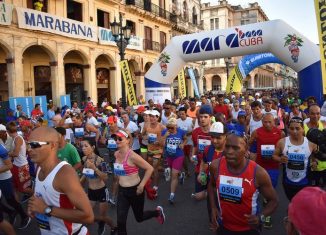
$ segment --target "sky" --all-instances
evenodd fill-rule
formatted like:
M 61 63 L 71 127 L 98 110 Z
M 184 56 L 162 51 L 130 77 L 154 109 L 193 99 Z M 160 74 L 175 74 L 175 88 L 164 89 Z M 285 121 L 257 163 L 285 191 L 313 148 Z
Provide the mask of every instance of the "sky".
M 277 19 L 282 19 L 309 39 L 314 43 L 318 44 L 318 32 L 314 4 L 314 0 L 228 0 L 228 3 L 232 5 L 241 5 L 244 7 L 248 6 L 248 3 L 258 2 L 261 7 L 270 20 Z M 211 2 L 211 5 L 217 5 L 219 0 L 202 0 L 201 3 L 207 2 Z

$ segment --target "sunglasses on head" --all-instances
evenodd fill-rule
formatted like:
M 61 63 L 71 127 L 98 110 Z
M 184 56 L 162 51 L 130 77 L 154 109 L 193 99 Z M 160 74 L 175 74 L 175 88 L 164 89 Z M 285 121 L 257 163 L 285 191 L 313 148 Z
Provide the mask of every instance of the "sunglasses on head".
M 51 143 L 49 142 L 44 142 L 34 141 L 30 141 L 32 142 L 28 142 L 28 144 L 30 147 L 30 148 L 34 149 L 42 147 L 43 145 L 47 145 Z
M 290 119 L 289 123 L 298 123 L 302 124 L 303 122 L 304 121 L 300 118 L 294 118 Z

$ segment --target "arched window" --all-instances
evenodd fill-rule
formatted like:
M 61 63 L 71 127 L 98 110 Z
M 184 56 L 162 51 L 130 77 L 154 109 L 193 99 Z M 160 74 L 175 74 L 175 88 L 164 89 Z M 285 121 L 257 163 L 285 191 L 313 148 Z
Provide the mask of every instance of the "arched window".
M 197 25 L 198 19 L 197 12 L 195 7 L 193 7 L 192 12 L 192 23 L 196 25 Z

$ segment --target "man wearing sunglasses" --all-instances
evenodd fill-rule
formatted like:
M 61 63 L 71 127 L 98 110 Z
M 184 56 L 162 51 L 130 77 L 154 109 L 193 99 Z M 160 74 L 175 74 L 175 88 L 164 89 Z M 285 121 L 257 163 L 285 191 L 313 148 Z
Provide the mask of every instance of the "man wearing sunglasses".
M 211 208 L 212 212 L 211 229 L 215 231 L 217 230 L 219 235 L 232 235 L 236 234 L 255 235 L 260 235 L 260 224 L 264 221 L 266 216 L 270 216 L 275 211 L 278 204 L 277 193 L 273 188 L 269 176 L 266 171 L 255 162 L 245 158 L 248 148 L 245 135 L 236 132 L 228 135 L 225 144 L 223 157 L 213 161 L 210 166 L 210 178 L 209 195 Z M 258 206 L 258 195 L 260 192 L 267 201 L 266 205 L 261 212 Z M 214 200 L 217 195 L 217 202 Z
M 73 234 L 84 235 L 88 234 L 87 228 L 82 224 L 88 224 L 93 223 L 94 219 L 93 211 L 87 196 L 80 183 L 75 171 L 67 162 L 59 160 L 57 156 L 59 137 L 56 129 L 45 127 L 41 127 L 36 129 L 31 133 L 29 141 L 29 154 L 33 162 L 40 166 L 36 177 L 35 188 L 35 192 L 29 201 L 28 206 L 28 212 L 31 217 L 35 217 L 42 234 L 51 234 L 55 235 L 68 234 Z
M 176 114 L 171 111 L 172 109 L 172 105 L 171 101 L 166 101 L 163 105 L 162 118 L 161 123 L 166 126 L 169 118 L 174 117 L 172 118 L 177 118 Z

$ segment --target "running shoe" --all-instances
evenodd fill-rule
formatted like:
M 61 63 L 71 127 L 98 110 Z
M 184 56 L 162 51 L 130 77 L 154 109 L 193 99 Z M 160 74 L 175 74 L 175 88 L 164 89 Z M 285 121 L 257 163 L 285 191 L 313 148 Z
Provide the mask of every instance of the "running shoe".
M 21 220 L 20 227 L 17 228 L 20 229 L 24 229 L 28 227 L 31 221 L 31 218 L 27 216 L 28 217 L 26 217 Z
M 174 201 L 175 195 L 170 194 L 169 199 L 168 200 L 170 204 L 174 204 Z
M 179 184 L 182 185 L 184 184 L 185 176 L 185 172 L 181 172 L 179 178 Z
M 157 210 L 159 214 L 158 215 L 157 217 L 156 217 L 159 223 L 162 224 L 165 222 L 165 215 L 162 207 L 161 206 L 157 206 L 156 210 Z
M 98 225 L 99 225 L 98 230 L 98 235 L 104 235 L 105 231 L 106 231 L 105 224 L 104 222 L 99 222 Z
M 265 221 L 263 226 L 265 227 L 263 228 L 270 229 L 272 228 L 272 225 L 271 216 L 266 216 Z

